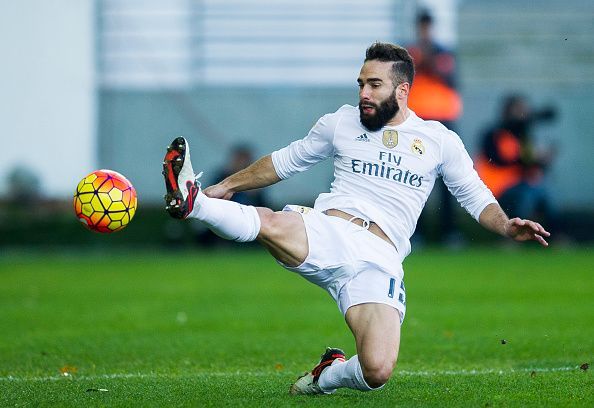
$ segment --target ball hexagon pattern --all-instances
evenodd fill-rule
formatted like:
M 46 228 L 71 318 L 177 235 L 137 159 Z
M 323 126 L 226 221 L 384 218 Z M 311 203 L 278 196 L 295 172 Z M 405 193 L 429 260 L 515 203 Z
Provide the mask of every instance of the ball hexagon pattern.
M 96 170 L 85 177 L 79 182 L 73 199 L 74 209 L 77 217 L 86 228 L 93 231 L 103 233 L 109 233 L 121 230 L 132 220 L 137 208 L 137 194 L 131 183 L 120 173 L 110 170 Z

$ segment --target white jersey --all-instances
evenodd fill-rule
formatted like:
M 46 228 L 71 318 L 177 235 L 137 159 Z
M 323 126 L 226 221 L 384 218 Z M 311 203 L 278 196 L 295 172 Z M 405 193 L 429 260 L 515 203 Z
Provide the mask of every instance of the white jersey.
M 473 163 L 457 134 L 447 129 L 439 122 L 422 120 L 412 111 L 407 119 L 399 126 L 386 126 L 375 132 L 367 130 L 360 121 L 358 108 L 345 104 L 337 112 L 322 116 L 306 137 L 272 153 L 272 161 L 277 174 L 282 180 L 305 170 L 330 156 L 334 157 L 334 178 L 329 193 L 319 194 L 314 207 L 321 211 L 337 209 L 377 224 L 393 242 L 403 259 L 410 253 L 410 239 L 415 229 L 417 221 L 438 176 L 442 176 L 449 190 L 466 210 L 476 219 L 487 205 L 497 201 L 473 168 Z

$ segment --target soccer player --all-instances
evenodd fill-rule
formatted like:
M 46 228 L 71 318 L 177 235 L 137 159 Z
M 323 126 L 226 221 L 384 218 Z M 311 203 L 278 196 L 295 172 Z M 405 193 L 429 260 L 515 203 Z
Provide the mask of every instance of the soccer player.
M 387 43 L 374 43 L 369 47 L 357 81 L 359 86 L 359 108 L 347 105 L 319 119 L 306 137 L 259 159 L 253 164 L 202 191 L 192 168 L 188 140 L 177 137 L 168 148 L 164 162 L 167 211 L 175 218 L 200 220 L 220 237 L 241 242 L 258 240 L 280 264 L 326 290 L 335 300 L 355 338 L 357 354 L 348 359 L 340 349 L 328 348 L 312 371 L 299 378 L 289 389 L 292 394 L 329 394 L 342 387 L 366 391 L 380 388 L 389 380 L 397 361 L 400 339 L 400 328 L 406 309 L 402 262 L 410 251 L 410 239 L 418 218 L 437 177 L 441 175 L 450 191 L 467 211 L 485 228 L 517 241 L 535 240 L 546 247 L 549 234 L 540 224 L 529 220 L 507 217 L 491 193 L 478 176 L 460 138 L 438 122 L 422 120 L 406 106 L 414 75 L 413 60 L 403 47 Z M 269 186 L 302 171 L 329 157 L 334 159 L 334 179 L 328 193 L 319 194 L 313 209 L 291 204 L 278 213 L 266 208 L 242 205 L 228 200 L 236 192 Z

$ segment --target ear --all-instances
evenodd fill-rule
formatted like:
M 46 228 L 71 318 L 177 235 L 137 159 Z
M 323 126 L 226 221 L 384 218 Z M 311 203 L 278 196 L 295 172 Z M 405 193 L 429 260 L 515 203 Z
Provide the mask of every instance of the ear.
M 404 82 L 398 85 L 396 94 L 398 99 L 404 99 L 408 97 L 410 90 L 411 85 L 407 82 Z

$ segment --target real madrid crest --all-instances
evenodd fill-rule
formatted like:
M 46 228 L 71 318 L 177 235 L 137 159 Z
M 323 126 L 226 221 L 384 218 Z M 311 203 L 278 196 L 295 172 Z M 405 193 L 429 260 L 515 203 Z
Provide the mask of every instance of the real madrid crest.
M 398 142 L 398 132 L 395 130 L 384 130 L 382 139 L 384 146 L 385 146 L 390 149 L 391 149 L 397 146 Z
M 422 140 L 417 138 L 418 139 L 414 139 L 411 148 L 412 152 L 417 154 L 419 155 L 423 155 L 425 152 L 425 148 L 422 142 Z

